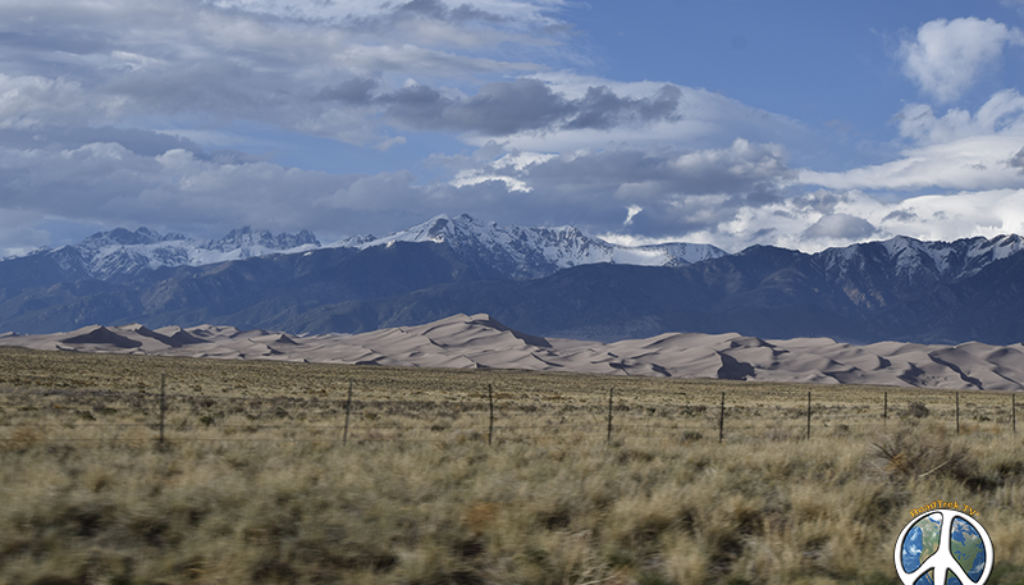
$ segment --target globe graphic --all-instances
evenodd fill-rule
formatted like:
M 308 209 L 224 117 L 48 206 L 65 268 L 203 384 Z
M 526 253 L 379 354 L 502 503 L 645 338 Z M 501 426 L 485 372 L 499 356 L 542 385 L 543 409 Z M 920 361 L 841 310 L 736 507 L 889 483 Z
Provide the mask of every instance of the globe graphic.
M 935 576 L 931 570 L 918 578 L 914 585 L 971 585 L 978 582 L 982 575 L 987 561 L 983 539 L 973 525 L 961 518 L 952 518 L 951 527 L 945 528 L 951 530 L 950 537 L 949 552 L 973 582 L 963 584 L 951 571 L 945 581 L 941 580 L 946 576 Z M 903 569 L 909 574 L 917 570 L 931 557 L 939 551 L 943 518 L 941 514 L 936 513 L 924 517 L 917 521 L 909 531 L 904 540 L 901 552 Z

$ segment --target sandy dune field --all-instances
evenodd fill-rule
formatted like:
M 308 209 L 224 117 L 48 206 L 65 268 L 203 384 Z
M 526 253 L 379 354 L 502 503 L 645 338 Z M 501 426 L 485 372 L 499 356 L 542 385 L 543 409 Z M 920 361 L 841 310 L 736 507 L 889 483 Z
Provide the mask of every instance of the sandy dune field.
M 973 342 L 952 346 L 886 342 L 857 346 L 822 338 L 767 340 L 733 334 L 668 333 L 649 338 L 608 343 L 537 337 L 511 330 L 484 314 L 469 316 L 460 314 L 422 326 L 387 329 L 356 335 L 297 336 L 262 330 L 242 331 L 232 327 L 203 325 L 186 329 L 171 327 L 152 330 L 137 324 L 118 327 L 89 326 L 72 332 L 41 335 L 0 334 L 0 345 L 52 350 L 242 359 L 252 359 L 445 368 L 498 368 L 606 374 L 792 382 L 870 384 L 960 389 L 1024 390 L 1024 345 L 994 346 Z

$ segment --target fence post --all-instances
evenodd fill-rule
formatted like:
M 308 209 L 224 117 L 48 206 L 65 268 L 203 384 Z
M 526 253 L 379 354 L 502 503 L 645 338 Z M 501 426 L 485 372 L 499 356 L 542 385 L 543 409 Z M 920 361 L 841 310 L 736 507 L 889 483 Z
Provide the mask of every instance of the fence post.
M 806 439 L 809 440 L 811 433 L 811 417 L 812 413 L 811 398 L 811 393 L 809 390 L 808 394 L 807 411 L 807 422 Z
M 883 418 L 883 424 L 887 426 L 887 390 L 884 394 Z
M 166 403 L 165 386 L 166 374 L 161 373 L 160 398 L 160 415 L 159 438 L 159 444 L 164 447 L 165 441 L 165 423 Z
M 1015 394 L 1011 394 L 1012 402 L 1011 413 L 1012 411 L 1012 428 L 1015 435 L 1016 433 L 1016 415 L 1015 398 Z
M 353 387 L 353 383 L 350 379 L 348 394 L 348 398 L 346 402 L 345 421 L 343 439 L 343 446 L 347 444 L 347 440 L 348 436 L 350 415 L 352 400 Z
M 490 412 L 489 421 L 488 446 L 492 444 L 494 425 L 494 410 L 493 391 L 492 384 L 488 385 L 489 408 Z
M 725 399 L 725 392 L 722 392 L 721 398 L 721 402 L 719 424 L 719 442 L 722 443 L 724 435 L 724 421 Z
M 607 437 L 607 441 L 610 445 L 612 432 L 613 424 L 613 412 L 612 414 L 613 396 L 614 388 L 611 388 L 609 394 L 608 418 Z
M 959 435 L 960 431 L 960 413 L 959 398 L 959 394 L 957 391 L 956 396 L 956 434 Z

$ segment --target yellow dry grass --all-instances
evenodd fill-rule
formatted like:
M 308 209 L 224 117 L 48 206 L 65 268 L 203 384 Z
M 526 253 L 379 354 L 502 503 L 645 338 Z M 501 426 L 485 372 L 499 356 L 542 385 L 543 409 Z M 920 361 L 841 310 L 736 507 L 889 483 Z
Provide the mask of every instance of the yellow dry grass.
M 7 349 L 0 351 L 0 582 L 35 584 L 319 583 L 458 584 L 755 584 L 896 583 L 892 547 L 913 509 L 939 499 L 970 504 L 992 536 L 999 565 L 989 584 L 1020 583 L 1024 564 L 1024 450 L 1013 430 L 1009 394 L 960 392 L 961 434 L 955 434 L 955 397 L 950 391 L 692 381 L 494 371 L 451 371 L 54 353 Z M 166 444 L 158 445 L 161 375 L 167 378 Z M 354 388 L 347 445 L 343 443 L 349 383 Z M 495 398 L 494 443 L 489 445 L 489 390 Z M 807 392 L 812 392 L 811 440 L 806 440 Z M 724 441 L 718 435 L 722 393 L 725 397 Z M 612 390 L 612 440 L 607 442 L 609 394 Z M 886 391 L 890 417 L 881 418 Z

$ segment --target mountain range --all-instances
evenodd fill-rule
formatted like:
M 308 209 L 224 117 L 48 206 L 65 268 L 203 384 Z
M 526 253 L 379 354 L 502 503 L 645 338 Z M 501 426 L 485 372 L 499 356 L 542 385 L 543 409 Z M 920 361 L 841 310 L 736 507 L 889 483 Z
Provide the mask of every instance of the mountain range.
M 465 214 L 454 219 L 442 214 L 414 227 L 379 238 L 367 233 L 324 245 L 310 232 L 274 235 L 265 230 L 237 229 L 218 240 L 193 239 L 177 233 L 162 235 L 144 227 L 132 232 L 123 228 L 93 234 L 78 244 L 51 250 L 43 247 L 22 258 L 6 258 L 0 265 L 0 279 L 5 275 L 4 269 L 34 270 L 43 276 L 41 282 L 66 282 L 87 278 L 109 281 L 122 281 L 143 271 L 184 266 L 196 267 L 275 254 L 296 254 L 318 249 L 347 248 L 361 250 L 398 243 L 446 243 L 463 262 L 474 263 L 484 260 L 493 273 L 518 279 L 542 277 L 576 265 L 608 262 L 643 265 L 681 265 L 726 255 L 724 251 L 710 245 L 678 243 L 633 247 L 615 245 L 590 236 L 571 226 L 550 228 L 540 227 L 499 226 L 495 223 L 484 224 Z
M 1014 235 L 931 243 L 903 237 L 810 253 L 758 245 L 732 255 L 710 245 L 680 243 L 636 247 L 616 246 L 572 227 L 530 228 L 484 223 L 465 216 L 439 216 L 412 228 L 382 237 L 362 235 L 324 245 L 309 231 L 278 235 L 242 228 L 219 240 L 194 240 L 178 234 L 162 235 L 145 228 L 98 233 L 78 244 L 0 261 L 0 329 L 31 333 L 66 331 L 97 323 L 112 325 L 140 322 L 155 327 L 209 323 L 303 333 L 362 332 L 388 327 L 420 325 L 456 314 L 487 313 L 508 326 L 542 336 L 606 341 L 652 336 L 667 332 L 737 333 L 764 338 L 825 337 L 862 344 L 888 340 L 954 344 L 972 340 L 1003 345 L 1024 341 L 1024 239 Z

